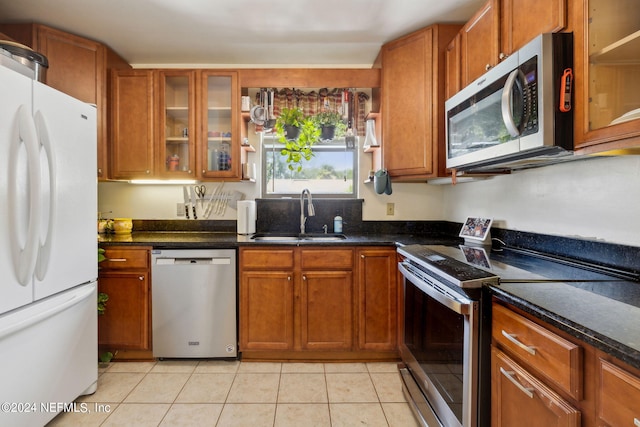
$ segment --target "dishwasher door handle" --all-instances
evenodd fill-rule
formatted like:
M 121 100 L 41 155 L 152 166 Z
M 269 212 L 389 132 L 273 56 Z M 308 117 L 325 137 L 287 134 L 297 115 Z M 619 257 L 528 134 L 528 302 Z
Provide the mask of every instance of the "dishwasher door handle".
M 156 258 L 156 265 L 231 265 L 231 258 L 226 257 L 214 258 Z

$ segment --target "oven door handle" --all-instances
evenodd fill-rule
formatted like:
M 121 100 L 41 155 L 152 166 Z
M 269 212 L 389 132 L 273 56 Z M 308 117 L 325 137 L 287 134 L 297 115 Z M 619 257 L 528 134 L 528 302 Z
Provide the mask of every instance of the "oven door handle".
M 448 308 L 461 315 L 469 315 L 472 309 L 472 301 L 455 297 L 450 294 L 444 294 L 439 291 L 429 284 L 427 284 L 421 279 L 415 275 L 407 268 L 406 264 L 402 262 L 398 264 L 399 269 L 405 278 L 409 279 L 413 284 L 426 294 Z

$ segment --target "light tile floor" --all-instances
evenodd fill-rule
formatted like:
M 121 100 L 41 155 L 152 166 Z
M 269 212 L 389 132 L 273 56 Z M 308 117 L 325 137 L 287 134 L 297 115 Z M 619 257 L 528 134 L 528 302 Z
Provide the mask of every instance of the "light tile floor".
M 249 427 L 328 426 L 336 427 L 367 426 L 412 427 L 418 426 L 401 391 L 401 381 L 395 363 L 272 363 L 225 361 L 115 362 L 100 371 L 96 394 L 81 397 L 77 401 L 87 409 L 86 413 L 78 411 L 60 414 L 47 426 L 218 426 Z

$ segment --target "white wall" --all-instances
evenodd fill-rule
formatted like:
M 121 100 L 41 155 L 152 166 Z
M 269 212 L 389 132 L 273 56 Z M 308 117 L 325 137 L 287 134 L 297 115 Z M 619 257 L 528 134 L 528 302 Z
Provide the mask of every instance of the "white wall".
M 443 197 L 443 219 L 461 222 L 468 216 L 486 216 L 494 218 L 494 224 L 501 228 L 599 240 L 635 246 L 640 246 L 640 155 L 612 158 L 598 158 L 522 171 L 510 175 L 495 177 L 485 181 L 446 186 Z
M 376 195 L 372 184 L 360 184 L 359 197 L 364 199 L 363 220 L 447 220 L 461 222 L 468 216 L 493 216 L 495 226 L 508 229 L 605 241 L 640 247 L 640 155 L 613 158 L 598 158 L 522 171 L 481 181 L 449 185 L 408 184 L 393 183 L 393 195 Z M 125 183 L 99 183 L 99 212 L 113 211 L 106 217 L 131 217 L 139 219 L 178 219 L 175 205 L 183 200 L 181 186 L 134 185 Z M 224 185 L 225 191 L 238 190 L 248 199 L 260 197 L 259 183 L 230 182 Z M 364 182 L 371 163 L 370 153 L 361 155 L 360 182 Z M 229 207 L 223 215 L 209 219 L 236 219 L 237 212 Z M 395 216 L 386 216 L 386 206 L 389 202 L 395 204 Z M 206 184 L 211 192 L 220 183 L 210 182 Z

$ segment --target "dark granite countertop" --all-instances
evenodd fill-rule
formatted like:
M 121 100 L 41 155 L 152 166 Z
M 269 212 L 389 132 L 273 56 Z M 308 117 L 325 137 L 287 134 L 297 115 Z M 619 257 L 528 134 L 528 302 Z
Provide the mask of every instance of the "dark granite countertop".
M 572 284 L 568 283 L 505 283 L 489 287 L 489 291 L 500 300 L 507 302 L 589 344 L 635 367 L 640 369 L 640 283 L 625 281 L 618 282 L 603 282 Z
M 202 248 L 234 248 L 242 246 L 256 246 L 275 245 L 296 246 L 300 245 L 333 246 L 365 246 L 369 245 L 384 246 L 394 246 L 398 244 L 440 244 L 454 242 L 459 239 L 444 236 L 412 234 L 376 234 L 368 233 L 346 234 L 346 239 L 335 241 L 311 241 L 305 240 L 283 241 L 255 241 L 249 236 L 245 236 L 230 232 L 182 231 L 135 231 L 130 234 L 121 235 L 111 234 L 98 234 L 98 243 L 103 246 L 113 245 L 150 246 L 160 249 L 165 248 L 183 248 L 187 249 Z

